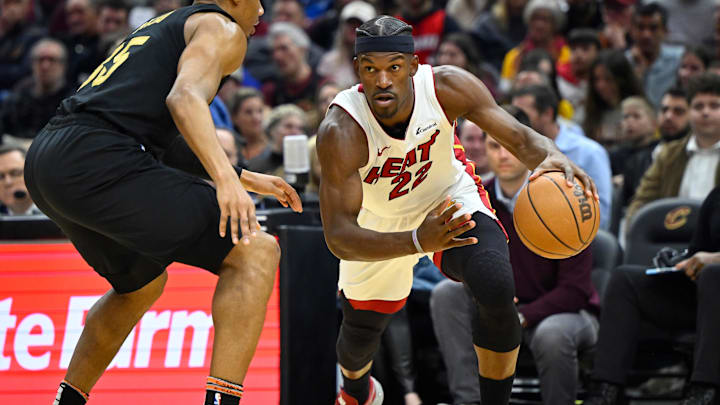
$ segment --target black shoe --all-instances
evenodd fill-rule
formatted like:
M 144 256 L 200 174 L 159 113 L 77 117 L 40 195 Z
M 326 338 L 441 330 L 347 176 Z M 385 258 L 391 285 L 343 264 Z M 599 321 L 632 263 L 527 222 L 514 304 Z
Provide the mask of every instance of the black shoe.
M 620 385 L 604 382 L 600 382 L 590 392 L 587 398 L 583 401 L 583 405 L 616 405 L 620 396 L 622 388 Z
M 718 394 L 718 388 L 710 386 L 706 386 L 692 385 L 690 391 L 688 395 L 679 405 L 715 405 L 717 400 Z

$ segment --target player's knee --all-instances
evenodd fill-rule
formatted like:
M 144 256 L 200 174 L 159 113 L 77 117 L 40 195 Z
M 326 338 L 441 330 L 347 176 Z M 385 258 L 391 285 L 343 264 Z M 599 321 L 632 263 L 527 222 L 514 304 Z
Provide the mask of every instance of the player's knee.
M 482 250 L 470 257 L 463 269 L 463 280 L 470 290 L 478 306 L 488 312 L 491 317 L 495 312 L 501 312 L 509 306 L 512 306 L 515 292 L 512 268 L 506 255 L 495 250 Z M 505 314 L 499 313 L 499 317 Z
M 256 236 L 251 239 L 251 243 L 246 245 L 241 242 L 235 245 L 223 262 L 223 267 L 228 267 L 237 270 L 241 270 L 249 265 L 253 267 L 261 266 L 260 267 L 269 269 L 274 272 L 277 268 L 280 258 L 280 249 L 279 245 L 274 237 L 264 232 L 258 232 Z
M 381 333 L 376 333 L 376 331 L 369 329 L 352 329 L 343 324 L 336 346 L 336 352 L 339 364 L 346 369 L 352 371 L 360 370 L 372 360 L 378 349 L 381 337 Z
M 259 232 L 256 237 L 252 244 L 257 244 L 253 249 L 255 254 L 264 256 L 274 262 L 276 267 L 278 265 L 280 260 L 281 250 L 279 245 L 275 237 L 267 233 L 263 232 Z

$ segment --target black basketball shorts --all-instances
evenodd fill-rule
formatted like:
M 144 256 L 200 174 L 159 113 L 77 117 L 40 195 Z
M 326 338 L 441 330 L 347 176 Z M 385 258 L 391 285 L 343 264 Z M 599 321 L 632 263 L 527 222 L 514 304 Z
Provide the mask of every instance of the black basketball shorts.
M 219 238 L 218 231 L 220 213 L 214 188 L 201 179 L 163 165 L 136 140 L 102 125 L 102 121 L 91 116 L 68 115 L 53 118 L 35 139 L 27 155 L 25 167 L 25 178 L 29 192 L 37 206 L 61 228 L 90 266 L 109 281 L 116 292 L 125 293 L 137 290 L 159 276 L 170 263 L 175 261 L 203 268 L 215 273 L 233 246 L 230 236 Z

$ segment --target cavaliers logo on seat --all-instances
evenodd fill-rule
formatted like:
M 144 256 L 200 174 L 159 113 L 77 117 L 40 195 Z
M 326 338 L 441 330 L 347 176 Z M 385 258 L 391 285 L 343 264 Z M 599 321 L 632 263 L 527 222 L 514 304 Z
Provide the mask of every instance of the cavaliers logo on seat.
M 675 230 L 683 227 L 687 223 L 688 217 L 692 211 L 692 208 L 688 206 L 681 206 L 672 210 L 666 214 L 664 222 L 664 227 L 668 230 Z

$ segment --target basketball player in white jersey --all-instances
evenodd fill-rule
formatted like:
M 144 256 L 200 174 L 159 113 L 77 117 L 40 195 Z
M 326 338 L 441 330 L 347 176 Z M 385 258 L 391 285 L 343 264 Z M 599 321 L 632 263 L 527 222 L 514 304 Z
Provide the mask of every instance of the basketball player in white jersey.
M 389 16 L 381 16 L 365 23 L 357 29 L 355 65 L 361 84 L 340 93 L 333 102 L 319 130 L 317 146 L 323 172 L 320 190 L 320 204 L 326 241 L 332 252 L 341 259 L 339 284 L 344 317 L 337 344 L 337 353 L 343 376 L 343 388 L 336 401 L 340 405 L 381 405 L 383 396 L 381 385 L 368 374 L 383 331 L 393 313 L 402 308 L 412 286 L 412 268 L 420 256 L 435 252 L 435 261 L 447 276 L 466 283 L 479 309 L 473 323 L 473 341 L 478 359 L 481 391 L 484 405 L 505 405 L 509 399 L 521 335 L 521 328 L 513 301 L 514 285 L 504 230 L 497 220 L 479 180 L 471 175 L 473 168 L 454 141 L 455 120 L 460 117 L 469 119 L 484 129 L 535 172 L 534 177 L 549 170 L 562 170 L 570 180 L 577 175 L 584 183 L 589 197 L 597 198 L 595 187 L 590 178 L 562 154 L 549 139 L 520 124 L 496 104 L 482 82 L 470 73 L 455 67 L 419 65 L 414 52 L 411 26 Z

